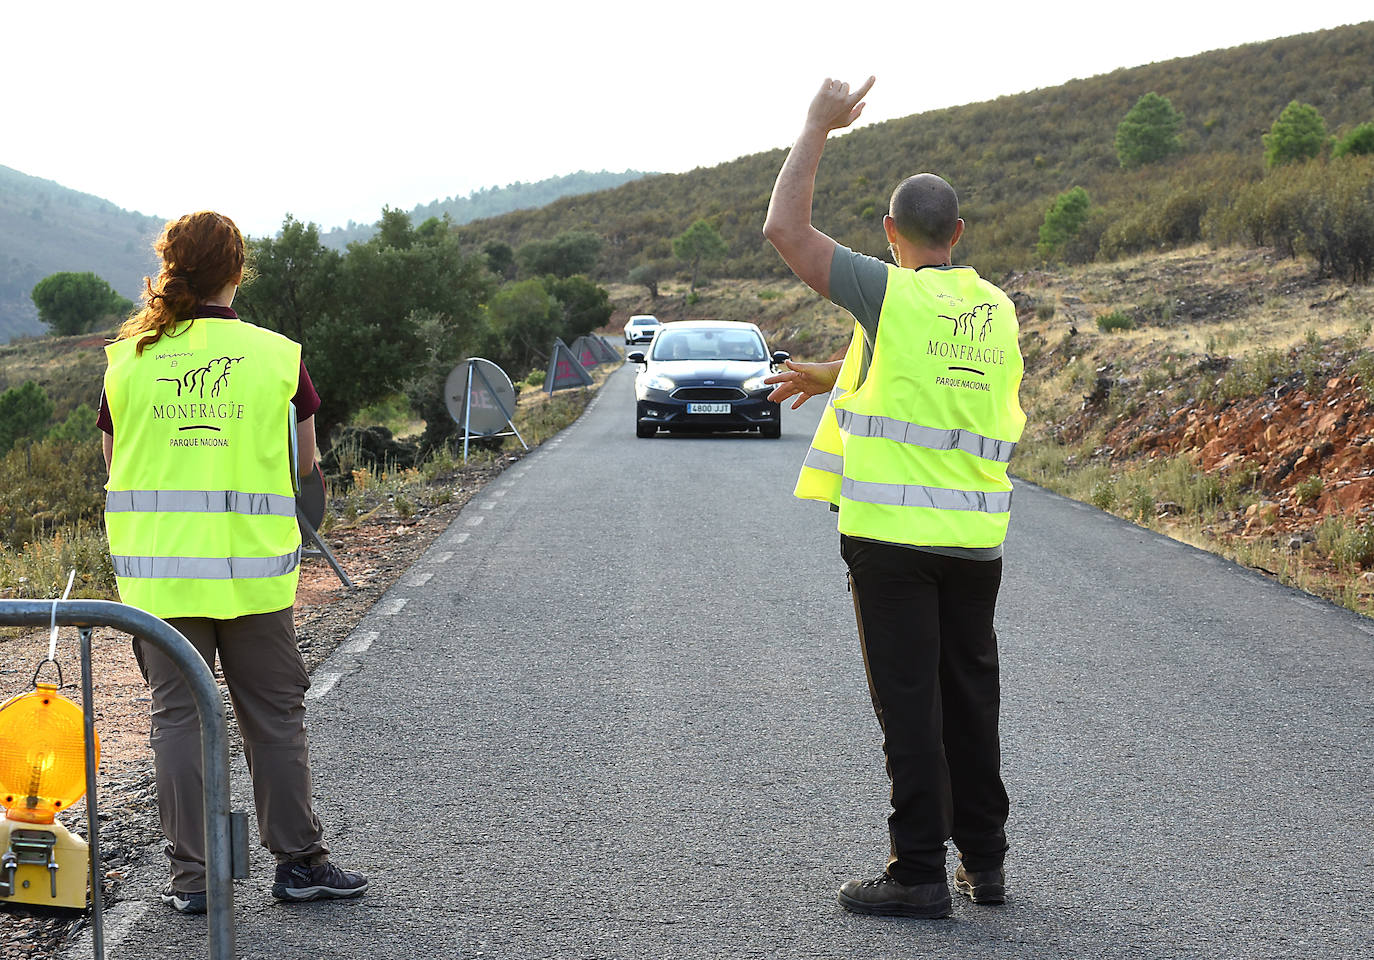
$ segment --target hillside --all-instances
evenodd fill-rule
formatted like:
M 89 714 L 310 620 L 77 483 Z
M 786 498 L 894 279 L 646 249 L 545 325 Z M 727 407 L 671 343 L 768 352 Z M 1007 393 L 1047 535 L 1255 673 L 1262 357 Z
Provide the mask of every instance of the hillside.
M 1367 65 L 1374 59 L 1374 21 L 1116 71 L 1054 87 L 875 124 L 832 139 L 822 162 L 816 196 L 815 223 L 843 243 L 878 256 L 885 252 L 879 222 L 892 187 L 900 177 L 924 169 L 943 174 L 959 189 L 969 230 L 960 256 L 991 277 L 1032 266 L 1038 227 L 1053 197 L 1077 184 L 1087 188 L 1105 223 L 1122 222 L 1172 201 L 1186 201 L 1191 219 L 1185 227 L 1195 232 L 1232 201 L 1236 189 L 1263 174 L 1261 137 L 1290 100 L 1315 105 L 1333 134 L 1374 118 L 1374 93 Z M 779 149 L 684 174 L 647 177 L 610 191 L 560 200 L 543 208 L 471 223 L 460 232 L 475 247 L 495 238 L 515 245 L 566 230 L 591 229 L 608 239 L 601 266 L 601 279 L 621 280 L 638 261 L 671 257 L 670 240 L 699 217 L 715 223 L 731 249 L 716 275 L 740 277 L 781 276 L 785 269 L 760 236 L 769 193 L 785 152 Z M 1128 173 L 1120 169 L 1113 143 L 1117 123 L 1138 98 L 1151 90 L 1167 97 L 1184 116 L 1182 156 Z M 784 104 L 801 125 L 806 104 Z M 882 96 L 881 77 L 872 97 Z
M 0 343 L 20 335 L 45 332 L 29 296 L 36 282 L 57 271 L 92 271 L 110 283 L 121 294 L 136 301 L 141 291 L 141 282 L 156 266 L 149 246 L 164 222 L 159 218 L 126 211 L 105 200 L 0 165 Z
M 648 175 L 642 171 L 627 170 L 616 173 L 602 170 L 598 172 L 582 171 L 529 183 L 515 182 L 502 187 L 492 187 L 474 191 L 463 197 L 451 197 L 418 205 L 409 212 L 412 224 L 418 225 L 431 217 L 442 218 L 447 215 L 452 223 L 460 225 L 477 219 L 498 216 L 512 211 L 539 207 L 563 197 L 605 190 Z M 359 224 L 351 221 L 344 227 L 335 227 L 321 234 L 321 241 L 325 246 L 343 251 L 349 243 L 365 241 L 375 233 L 375 224 Z

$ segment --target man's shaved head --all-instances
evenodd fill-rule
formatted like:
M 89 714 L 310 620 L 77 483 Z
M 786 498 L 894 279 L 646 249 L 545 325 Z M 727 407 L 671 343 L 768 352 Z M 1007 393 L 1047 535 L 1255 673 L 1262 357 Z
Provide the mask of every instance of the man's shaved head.
M 910 177 L 900 183 L 892 193 L 889 211 L 898 233 L 909 242 L 927 247 L 936 247 L 948 244 L 954 235 L 959 217 L 958 197 L 950 184 L 937 175 L 926 173 Z

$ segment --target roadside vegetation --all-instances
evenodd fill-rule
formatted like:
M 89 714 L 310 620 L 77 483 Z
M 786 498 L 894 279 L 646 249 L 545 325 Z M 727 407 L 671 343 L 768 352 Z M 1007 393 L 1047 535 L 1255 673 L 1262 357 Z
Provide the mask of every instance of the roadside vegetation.
M 93 412 L 86 430 L 74 437 L 56 431 L 36 442 L 16 447 L 0 459 L 0 599 L 38 599 L 59 596 L 71 569 L 77 571 L 72 597 L 115 599 L 115 583 L 103 524 L 104 466 Z M 326 476 L 329 502 L 323 532 L 358 526 L 383 513 L 404 521 L 432 507 L 450 502 L 456 491 L 475 486 L 524 454 L 523 448 L 513 436 L 473 442 L 465 464 L 460 446 L 446 445 L 434 449 L 414 463 L 404 466 L 369 453 L 358 440 L 359 429 L 329 453 L 336 470 Z M 561 391 L 550 396 L 528 382 L 519 383 L 515 426 L 532 449 L 575 421 L 612 369 L 604 366 L 593 372 L 593 388 Z M 402 436 L 397 444 L 413 453 L 422 424 L 411 421 L 412 436 Z

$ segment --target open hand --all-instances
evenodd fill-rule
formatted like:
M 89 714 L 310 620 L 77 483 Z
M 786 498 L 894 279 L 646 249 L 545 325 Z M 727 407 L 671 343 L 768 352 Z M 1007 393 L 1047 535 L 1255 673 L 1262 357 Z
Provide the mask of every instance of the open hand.
M 861 101 L 875 82 L 875 77 L 870 76 L 862 86 L 852 93 L 847 83 L 827 78 L 820 90 L 813 99 L 808 110 L 807 121 L 828 131 L 849 126 L 860 116 L 865 104 Z
M 830 392 L 835 384 L 841 363 L 837 361 L 828 363 L 808 363 L 789 360 L 783 361 L 788 370 L 765 378 L 764 384 L 777 384 L 767 397 L 769 401 L 780 403 L 793 396 L 798 397 L 790 406 L 795 410 L 812 397 Z

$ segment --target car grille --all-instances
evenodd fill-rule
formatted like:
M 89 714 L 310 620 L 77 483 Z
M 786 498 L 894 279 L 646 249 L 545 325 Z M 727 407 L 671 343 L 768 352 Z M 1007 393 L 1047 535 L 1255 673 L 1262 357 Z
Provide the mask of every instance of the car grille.
M 726 401 L 743 399 L 748 396 L 742 389 L 721 387 L 683 387 L 675 390 L 671 395 L 674 399 L 689 401 Z

